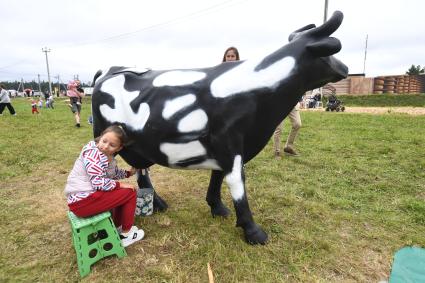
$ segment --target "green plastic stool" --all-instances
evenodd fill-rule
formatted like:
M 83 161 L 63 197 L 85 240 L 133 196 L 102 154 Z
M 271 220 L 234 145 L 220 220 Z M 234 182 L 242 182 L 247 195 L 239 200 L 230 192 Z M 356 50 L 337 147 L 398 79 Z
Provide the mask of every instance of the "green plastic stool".
M 80 218 L 70 211 L 68 211 L 68 216 L 72 229 L 72 235 L 74 247 L 77 255 L 77 262 L 80 275 L 83 277 L 89 274 L 91 265 L 103 258 L 114 254 L 121 258 L 127 255 L 125 250 L 121 243 L 120 237 L 112 220 L 110 212 L 106 212 L 87 218 Z

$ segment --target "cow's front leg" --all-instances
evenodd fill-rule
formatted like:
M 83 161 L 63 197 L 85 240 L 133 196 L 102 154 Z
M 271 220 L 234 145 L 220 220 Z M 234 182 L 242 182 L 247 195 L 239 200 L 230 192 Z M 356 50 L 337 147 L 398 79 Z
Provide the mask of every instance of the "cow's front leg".
M 226 175 L 225 179 L 230 189 L 231 194 L 236 212 L 237 220 L 236 226 L 241 227 L 244 231 L 245 238 L 248 243 L 253 244 L 265 244 L 269 236 L 263 231 L 261 227 L 256 224 L 253 219 L 249 206 L 245 188 L 245 179 L 244 175 L 243 162 L 240 154 L 234 157 L 233 166 L 231 172 Z
M 211 209 L 211 213 L 213 217 L 217 216 L 221 216 L 226 217 L 230 214 L 230 210 L 223 204 L 221 197 L 221 188 L 224 176 L 223 171 L 213 170 L 212 172 L 206 198 L 206 200 Z
M 148 169 L 142 169 L 138 171 L 137 177 L 137 181 L 139 188 L 150 188 L 154 189 L 153 185 L 152 184 L 150 180 Z M 155 212 L 159 211 L 160 212 L 165 211 L 168 207 L 167 203 L 157 194 L 155 190 L 154 190 L 153 207 Z

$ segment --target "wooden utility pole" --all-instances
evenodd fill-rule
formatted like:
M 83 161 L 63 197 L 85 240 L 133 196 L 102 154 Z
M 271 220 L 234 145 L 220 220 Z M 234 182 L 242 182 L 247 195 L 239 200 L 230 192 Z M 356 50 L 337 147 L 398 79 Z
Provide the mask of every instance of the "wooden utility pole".
M 58 73 L 57 77 L 58 81 L 58 97 L 60 94 L 60 77 Z
M 325 0 L 324 14 L 324 18 L 323 22 L 326 22 L 327 18 L 328 8 L 328 0 Z
M 50 75 L 49 65 L 47 53 L 48 52 L 52 51 L 46 47 L 42 49 L 42 52 L 46 53 L 45 54 L 47 69 L 48 79 L 49 87 L 49 91 L 51 95 L 52 93 L 52 89 Z
M 38 74 L 38 83 L 40 95 L 42 93 L 41 88 L 40 78 L 40 74 Z
M 365 47 L 364 60 L 363 73 L 366 77 L 365 73 L 366 63 L 367 52 L 368 40 L 368 34 L 366 36 Z

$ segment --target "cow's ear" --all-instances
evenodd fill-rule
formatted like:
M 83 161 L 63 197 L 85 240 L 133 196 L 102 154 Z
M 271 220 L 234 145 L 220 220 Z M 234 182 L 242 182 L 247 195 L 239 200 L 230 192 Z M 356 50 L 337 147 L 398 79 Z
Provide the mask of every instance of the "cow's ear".
M 299 36 L 300 35 L 305 31 L 309 30 L 316 27 L 314 24 L 310 24 L 308 25 L 307 25 L 301 28 L 296 30 L 289 35 L 288 40 L 289 42 L 293 40 L 294 38 Z
M 321 39 L 323 40 L 313 42 L 306 45 L 307 50 L 311 52 L 313 54 L 319 57 L 323 57 L 332 55 L 340 51 L 342 46 L 341 45 L 340 41 L 338 39 L 331 37 L 327 37 L 329 38 Z

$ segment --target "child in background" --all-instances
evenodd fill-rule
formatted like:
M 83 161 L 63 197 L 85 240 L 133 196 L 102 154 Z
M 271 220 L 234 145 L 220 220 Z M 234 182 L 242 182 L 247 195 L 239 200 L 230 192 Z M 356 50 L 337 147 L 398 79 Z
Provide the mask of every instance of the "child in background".
M 117 179 L 127 178 L 135 174 L 136 169 L 132 167 L 129 171 L 118 168 L 114 156 L 117 152 L 121 150 L 127 138 L 121 126 L 114 125 L 105 129 L 100 136 L 83 147 L 82 151 L 69 175 L 65 189 L 69 210 L 79 217 L 89 217 L 103 212 L 112 210 L 112 214 L 114 222 L 120 233 L 121 240 L 124 247 L 128 246 L 144 237 L 144 231 L 133 225 L 135 213 L 137 196 L 135 187 L 131 184 L 118 182 Z
M 33 99 L 31 100 L 32 114 L 36 113 L 39 114 L 39 112 L 37 108 L 37 104 L 35 100 Z
M 40 108 L 40 110 L 43 106 L 43 101 L 40 97 L 38 100 L 38 108 Z

